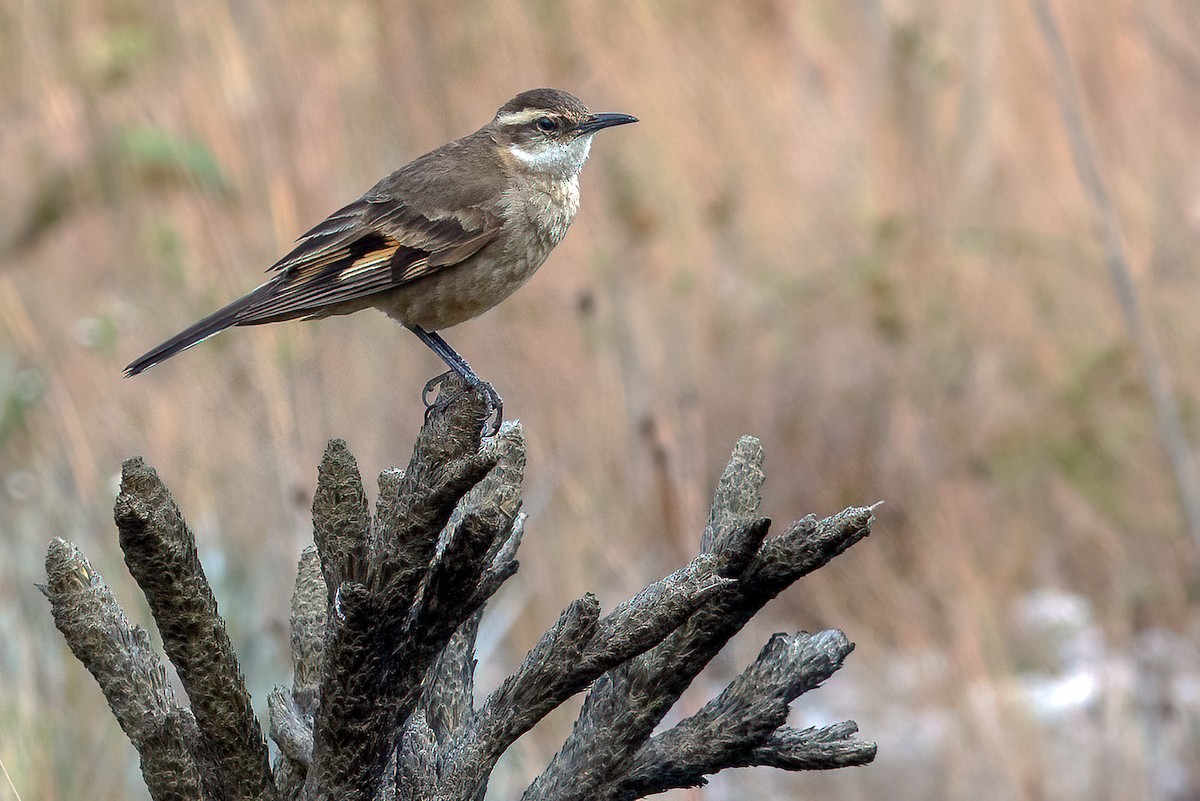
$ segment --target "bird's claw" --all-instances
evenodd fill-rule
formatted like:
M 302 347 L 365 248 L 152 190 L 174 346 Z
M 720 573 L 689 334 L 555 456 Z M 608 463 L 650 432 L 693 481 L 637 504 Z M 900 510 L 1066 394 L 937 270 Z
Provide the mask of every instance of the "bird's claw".
M 427 422 L 430 412 L 436 407 L 442 405 L 447 399 L 443 397 L 442 387 L 445 382 L 450 376 L 455 374 L 451 371 L 447 371 L 429 380 L 422 390 L 422 402 L 426 410 L 425 414 Z M 433 401 L 430 398 L 431 393 L 436 393 L 436 397 Z
M 453 371 L 448 371 L 429 380 L 422 390 L 422 401 L 425 407 L 424 421 L 428 422 L 431 414 L 434 410 L 443 408 L 468 388 L 482 392 L 485 398 L 486 414 L 482 421 L 485 435 L 495 435 L 499 430 L 503 417 L 503 401 L 492 385 L 475 377 L 474 380 L 466 379 L 468 386 L 449 393 L 445 391 L 445 383 L 452 376 L 458 375 Z M 430 396 L 435 393 L 436 397 L 431 400 Z

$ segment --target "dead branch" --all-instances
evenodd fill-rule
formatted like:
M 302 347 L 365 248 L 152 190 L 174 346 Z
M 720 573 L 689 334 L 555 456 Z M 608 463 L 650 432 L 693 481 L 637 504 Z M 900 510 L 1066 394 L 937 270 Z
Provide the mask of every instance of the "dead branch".
M 741 439 L 718 486 L 697 558 L 606 614 L 590 593 L 568 606 L 508 679 L 476 708 L 474 700 L 474 643 L 485 603 L 515 571 L 524 518 L 520 512 L 524 451 L 520 426 L 507 422 L 495 436 L 481 437 L 482 399 L 462 390 L 430 413 L 406 469 L 384 471 L 373 515 L 356 464 L 343 442 L 331 441 L 320 468 L 313 508 L 314 545 L 301 554 L 292 604 L 293 682 L 269 697 L 269 732 L 279 751 L 273 766 L 234 654 L 184 520 L 156 473 L 137 458 L 126 462 L 115 514 L 126 563 L 149 601 L 167 653 L 187 692 L 189 705 L 176 698 L 146 633 L 130 624 L 99 577 L 73 545 L 56 539 L 47 551 L 47 587 L 55 622 L 75 654 L 97 679 L 117 719 L 138 750 L 146 783 L 154 799 L 480 799 L 498 759 L 521 735 L 574 694 L 590 689 L 573 731 L 545 772 L 526 790 L 525 799 L 634 799 L 673 788 L 703 784 L 706 776 L 729 767 L 762 766 L 802 771 L 865 764 L 874 758 L 875 744 L 857 739 L 854 722 L 800 731 L 786 727 L 788 704 L 835 673 L 854 646 L 838 631 L 774 636 L 753 664 L 697 713 L 655 737 L 651 733 L 697 674 L 768 600 L 870 533 L 871 509 L 853 508 L 819 522 L 810 515 L 768 540 L 769 521 L 758 516 L 762 451 L 752 438 Z

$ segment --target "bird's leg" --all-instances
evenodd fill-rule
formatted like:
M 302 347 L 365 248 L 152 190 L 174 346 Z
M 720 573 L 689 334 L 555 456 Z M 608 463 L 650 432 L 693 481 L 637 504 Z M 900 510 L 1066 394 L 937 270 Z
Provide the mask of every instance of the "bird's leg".
M 460 376 L 469 386 L 483 392 L 487 402 L 488 418 L 494 420 L 489 433 L 494 434 L 498 431 L 503 415 L 503 401 L 494 388 L 477 376 L 466 361 L 436 332 L 427 331 L 419 326 L 411 326 L 410 330 L 415 334 L 449 366 L 453 372 Z M 430 380 L 422 390 L 422 400 L 426 407 L 428 414 L 435 404 L 429 400 L 429 394 L 436 389 L 440 390 L 447 373 Z

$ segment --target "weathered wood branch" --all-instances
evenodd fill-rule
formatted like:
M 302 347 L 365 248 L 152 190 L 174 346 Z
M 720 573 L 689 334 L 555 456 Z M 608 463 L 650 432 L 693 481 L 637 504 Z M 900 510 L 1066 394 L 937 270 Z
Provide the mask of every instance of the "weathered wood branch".
M 198 558 L 193 537 L 169 493 L 154 471 L 139 459 L 130 459 L 123 464 L 122 480 L 114 515 L 126 563 L 145 595 L 163 641 L 164 650 L 174 666 L 190 700 L 200 737 L 198 753 L 220 765 L 218 770 L 205 770 L 206 783 L 214 796 L 253 799 L 276 799 L 269 765 L 267 745 L 253 709 L 236 656 L 217 610 L 217 605 Z
M 75 655 L 95 677 L 116 719 L 140 755 L 142 774 L 153 799 L 164 801 L 210 798 L 201 776 L 200 756 L 196 749 L 200 736 L 192 712 L 180 705 L 167 678 L 165 666 L 153 647 L 147 631 L 131 624 L 98 573 L 73 544 L 55 538 L 49 546 L 46 561 L 48 583 L 41 589 L 51 601 L 54 620 Z
M 756 517 L 764 475 L 761 469 L 762 453 L 757 441 L 745 436 L 737 445 L 715 493 L 709 523 L 701 542 L 701 551 L 716 554 L 728 575 L 737 579 L 732 591 L 707 603 L 654 649 L 606 674 L 590 691 L 570 737 L 544 773 L 527 790 L 525 799 L 577 799 L 628 798 L 627 776 L 653 731 L 698 673 L 764 604 L 804 574 L 813 571 L 868 534 L 873 517 L 869 508 L 850 509 L 818 523 L 811 515 L 793 524 L 779 537 L 763 542 L 770 521 Z M 858 764 L 872 760 L 874 744 L 865 744 Z
M 123 729 L 137 748 L 147 785 L 154 799 L 480 799 L 499 756 L 548 713 L 576 693 L 590 689 L 573 731 L 546 771 L 525 792 L 526 799 L 629 799 L 704 782 L 705 776 L 729 767 L 760 766 L 805 770 L 865 764 L 874 757 L 874 744 L 857 739 L 853 722 L 800 731 L 786 727 L 788 704 L 835 673 L 853 647 L 840 632 L 774 636 L 751 665 L 700 711 L 655 737 L 651 733 L 693 679 L 734 634 L 775 595 L 870 533 L 871 509 L 853 508 L 819 522 L 810 515 L 768 540 L 769 520 L 758 516 L 763 457 L 755 439 L 741 439 L 719 483 L 697 557 L 604 616 L 590 593 L 568 606 L 512 674 L 476 708 L 474 698 L 475 640 L 486 600 L 515 572 L 524 519 L 520 511 L 525 452 L 520 427 L 507 422 L 495 436 L 481 437 L 483 399 L 460 387 L 430 413 L 406 469 L 383 472 L 373 514 L 356 463 L 343 442 L 331 441 L 320 467 L 313 508 L 314 545 L 301 554 L 292 602 L 291 639 L 295 669 L 292 686 L 276 688 L 268 700 L 270 736 L 279 749 L 273 766 L 233 651 L 183 517 L 154 471 L 137 459 L 126 462 L 115 514 L 126 562 L 145 594 L 191 704 L 176 699 L 146 632 L 130 624 L 99 577 L 73 545 L 56 539 L 47 553 L 48 595 L 56 624 L 79 659 L 94 674 Z

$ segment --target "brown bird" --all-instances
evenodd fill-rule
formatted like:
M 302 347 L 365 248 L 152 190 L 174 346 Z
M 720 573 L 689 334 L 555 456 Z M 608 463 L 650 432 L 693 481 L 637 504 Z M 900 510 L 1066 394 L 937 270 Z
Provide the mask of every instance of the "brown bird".
M 609 113 L 592 114 L 580 100 L 558 89 L 535 89 L 521 93 L 500 108 L 493 120 L 477 131 L 423 155 L 380 181 L 362 197 L 330 215 L 300 238 L 296 247 L 269 269 L 277 274 L 253 291 L 204 318 L 132 362 L 124 372 L 130 377 L 228 328 L 351 313 L 369 307 L 378 308 L 412 331 L 471 386 L 483 389 L 498 425 L 503 401 L 436 332 L 475 317 L 504 300 L 530 278 L 566 232 L 579 207 L 578 176 L 588 156 L 594 134 L 602 129 L 638 121 L 632 115 Z M 434 379 L 425 388 L 424 398 L 440 381 Z

